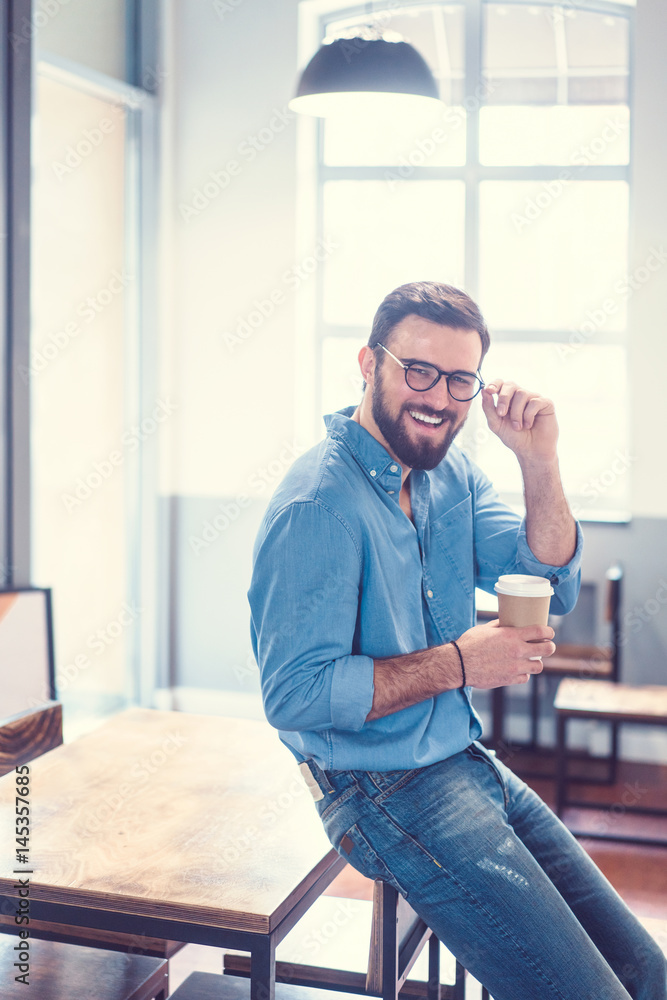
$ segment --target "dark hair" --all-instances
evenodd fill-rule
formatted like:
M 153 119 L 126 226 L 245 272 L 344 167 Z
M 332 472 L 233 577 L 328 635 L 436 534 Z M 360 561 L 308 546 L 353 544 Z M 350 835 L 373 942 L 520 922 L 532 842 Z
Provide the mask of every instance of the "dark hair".
M 481 339 L 483 359 L 489 348 L 490 342 L 488 329 L 477 305 L 466 293 L 452 286 L 432 281 L 407 283 L 395 289 L 386 296 L 376 312 L 367 346 L 375 349 L 380 342 L 384 343 L 398 323 L 409 315 L 417 315 L 441 325 L 478 331 Z

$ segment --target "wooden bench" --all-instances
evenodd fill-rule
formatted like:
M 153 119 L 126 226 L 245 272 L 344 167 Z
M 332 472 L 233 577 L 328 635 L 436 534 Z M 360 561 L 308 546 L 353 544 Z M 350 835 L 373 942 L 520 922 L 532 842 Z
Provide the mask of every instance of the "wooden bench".
M 623 724 L 667 726 L 667 686 L 636 686 L 600 681 L 567 679 L 560 682 L 554 703 L 557 716 L 557 768 L 556 813 L 562 818 L 566 808 L 574 806 L 585 809 L 605 809 L 605 804 L 571 799 L 568 794 L 569 780 L 568 765 L 567 726 L 574 718 L 609 722 L 614 729 Z M 665 839 L 641 838 L 605 831 L 573 831 L 582 836 L 663 846 L 667 844 Z M 623 802 L 624 811 L 643 814 L 649 816 L 667 816 L 667 809 L 650 808 Z
M 30 937 L 28 941 L 28 990 L 24 982 L 14 979 L 23 971 L 16 968 L 18 939 L 13 935 L 0 935 L 0 980 L 3 998 L 33 997 L 37 1000 L 71 1000 L 92 997 L 96 1000 L 165 1000 L 168 995 L 168 963 L 165 959 L 153 958 L 141 955 L 129 955 L 70 944 L 59 944 Z

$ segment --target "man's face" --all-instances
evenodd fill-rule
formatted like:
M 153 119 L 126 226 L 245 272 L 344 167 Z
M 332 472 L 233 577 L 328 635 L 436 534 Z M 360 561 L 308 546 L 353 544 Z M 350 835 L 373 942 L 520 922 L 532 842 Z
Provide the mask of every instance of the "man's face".
M 372 393 L 372 417 L 391 454 L 406 468 L 432 470 L 442 461 L 455 437 L 465 422 L 471 403 L 456 401 L 448 393 L 446 378 L 442 377 L 433 388 L 423 392 L 414 391 L 406 383 L 404 370 L 380 348 L 375 353 L 372 381 L 368 381 L 368 388 Z M 387 339 L 385 346 L 404 363 L 415 361 L 429 362 L 445 372 L 461 371 L 476 372 L 481 360 L 481 339 L 476 331 L 446 327 L 411 314 L 397 325 Z M 435 419 L 436 423 L 423 421 L 423 416 Z

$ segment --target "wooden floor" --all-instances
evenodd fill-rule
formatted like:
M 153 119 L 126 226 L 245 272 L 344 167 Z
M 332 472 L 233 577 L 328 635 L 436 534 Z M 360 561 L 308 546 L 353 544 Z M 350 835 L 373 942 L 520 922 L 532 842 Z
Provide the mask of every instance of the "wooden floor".
M 639 801 L 642 806 L 661 806 L 667 808 L 667 767 L 621 762 L 615 785 L 577 785 L 577 795 L 600 802 L 600 810 L 591 813 L 574 810 L 567 816 L 579 825 L 592 824 L 587 829 L 617 830 L 638 836 L 649 835 L 667 840 L 667 817 L 656 819 L 634 816 L 626 810 L 625 806 Z M 583 846 L 629 906 L 638 916 L 667 919 L 667 847 L 653 847 L 580 838 Z M 170 960 L 170 983 L 172 991 L 193 970 L 221 972 L 220 952 L 216 949 L 188 945 Z M 348 866 L 330 886 L 328 893 L 340 897 L 364 899 L 372 899 L 372 883 Z M 553 766 L 551 759 L 522 751 L 510 753 L 509 765 L 518 773 L 542 771 Z M 554 781 L 548 778 L 529 777 L 524 778 L 550 806 L 554 805 Z

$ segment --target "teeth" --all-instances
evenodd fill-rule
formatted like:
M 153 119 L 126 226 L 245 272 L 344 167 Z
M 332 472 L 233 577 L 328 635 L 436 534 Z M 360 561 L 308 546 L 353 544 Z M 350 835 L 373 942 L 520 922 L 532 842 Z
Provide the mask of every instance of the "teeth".
M 437 425 L 441 424 L 443 418 L 432 417 L 416 411 L 409 411 L 411 416 L 423 422 L 432 424 Z

